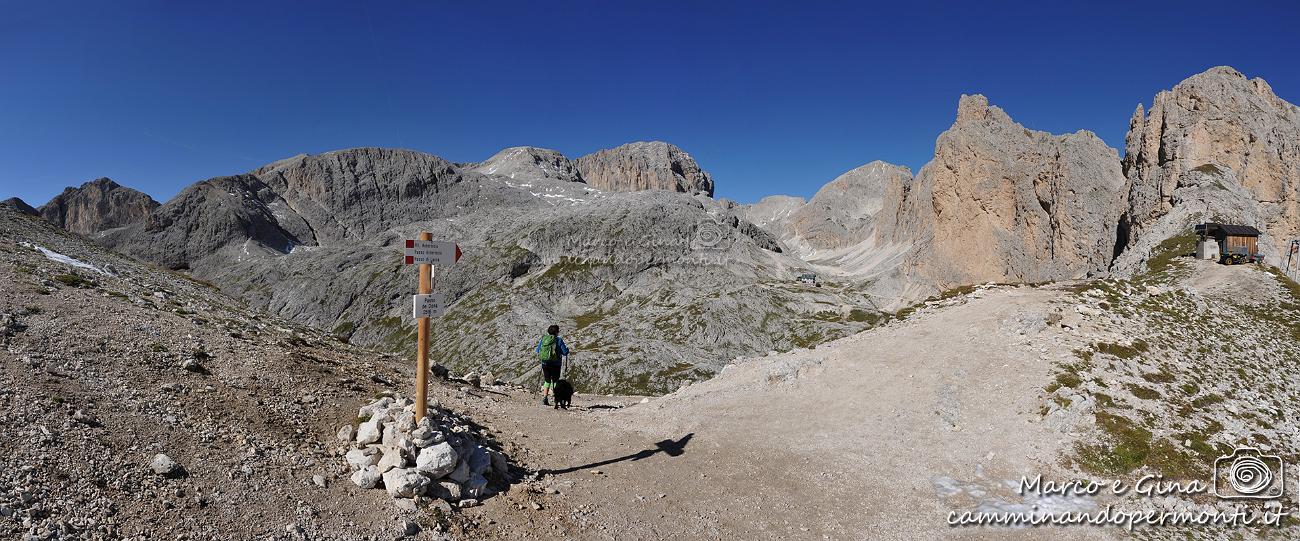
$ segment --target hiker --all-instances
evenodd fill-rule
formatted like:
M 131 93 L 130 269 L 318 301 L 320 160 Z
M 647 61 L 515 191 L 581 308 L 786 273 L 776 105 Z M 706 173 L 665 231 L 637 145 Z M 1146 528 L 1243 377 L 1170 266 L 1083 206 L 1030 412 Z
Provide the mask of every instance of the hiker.
M 569 351 L 563 340 L 559 336 L 559 325 L 549 325 L 546 335 L 543 335 L 535 349 L 541 362 L 543 376 L 542 393 L 542 405 L 549 405 L 548 398 L 553 387 L 560 378 L 563 359 L 569 355 Z

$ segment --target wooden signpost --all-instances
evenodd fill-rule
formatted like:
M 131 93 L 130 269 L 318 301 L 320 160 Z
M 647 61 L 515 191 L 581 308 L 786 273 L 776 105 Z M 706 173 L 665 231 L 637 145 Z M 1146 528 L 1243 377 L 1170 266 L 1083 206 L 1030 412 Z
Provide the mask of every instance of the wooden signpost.
M 433 241 L 430 232 L 420 232 L 418 240 L 406 240 L 404 261 L 406 265 L 418 264 L 418 294 L 413 297 L 413 316 L 416 320 L 417 328 L 417 362 L 415 415 L 417 422 L 425 417 L 427 405 L 427 379 L 430 368 L 428 358 L 429 318 L 441 316 L 445 309 L 445 296 L 432 293 L 433 265 L 450 265 L 458 261 L 462 253 L 456 243 L 448 241 Z

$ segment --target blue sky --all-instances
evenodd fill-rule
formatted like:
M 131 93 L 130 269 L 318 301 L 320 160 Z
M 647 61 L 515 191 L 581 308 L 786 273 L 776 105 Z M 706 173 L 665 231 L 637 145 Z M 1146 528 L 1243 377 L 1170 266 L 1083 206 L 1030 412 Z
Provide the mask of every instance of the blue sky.
M 509 145 L 553 147 L 572 157 L 635 140 L 667 140 L 688 150 L 717 180 L 717 195 L 748 202 L 776 192 L 805 196 L 844 171 L 878 158 L 918 169 L 932 156 L 934 138 L 951 124 L 960 93 L 983 93 L 1025 126 L 1057 133 L 1088 129 L 1120 148 L 1133 107 L 1190 75 L 1222 63 L 1268 80 L 1283 99 L 1300 103 L 1300 10 L 1295 3 L 1219 3 L 913 2 L 872 5 L 865 2 L 274 2 L 0 2 L 0 197 L 16 195 L 37 206 L 65 187 L 105 175 L 164 200 L 195 180 L 247 171 L 285 156 L 359 146 L 409 147 L 456 161 L 478 161 Z

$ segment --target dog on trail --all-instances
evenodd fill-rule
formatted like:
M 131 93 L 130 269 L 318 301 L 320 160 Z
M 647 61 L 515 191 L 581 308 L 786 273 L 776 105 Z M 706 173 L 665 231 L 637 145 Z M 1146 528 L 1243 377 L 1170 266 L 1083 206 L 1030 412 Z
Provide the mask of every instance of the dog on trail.
M 553 393 L 555 401 L 555 408 L 558 409 L 562 408 L 567 410 L 571 403 L 571 400 L 574 393 L 574 389 L 571 383 L 566 379 L 560 379 L 554 384 Z

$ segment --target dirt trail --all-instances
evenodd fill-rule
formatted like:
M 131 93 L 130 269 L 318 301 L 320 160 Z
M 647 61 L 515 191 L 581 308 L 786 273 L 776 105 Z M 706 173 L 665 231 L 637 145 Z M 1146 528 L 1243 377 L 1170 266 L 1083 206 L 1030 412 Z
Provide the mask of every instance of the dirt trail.
M 1051 379 L 1051 361 L 1069 355 L 1077 339 L 1036 323 L 1062 294 L 1041 289 L 1017 288 L 982 291 L 953 306 L 918 314 L 911 319 L 808 350 L 748 360 L 731 367 L 716 378 L 641 405 L 636 398 L 578 396 L 575 410 L 560 412 L 539 406 L 534 395 L 521 392 L 499 395 L 479 411 L 468 401 L 469 412 L 511 443 L 514 459 L 530 469 L 554 471 L 540 482 L 525 483 L 466 514 L 482 521 L 472 536 L 507 539 L 535 536 L 588 539 L 821 539 L 964 539 L 1109 538 L 1113 533 L 1094 529 L 985 529 L 948 527 L 947 513 L 976 508 L 1020 509 L 1032 504 L 1004 484 L 1026 475 L 1065 479 L 1056 463 L 1069 436 L 1040 422 L 1040 391 Z

